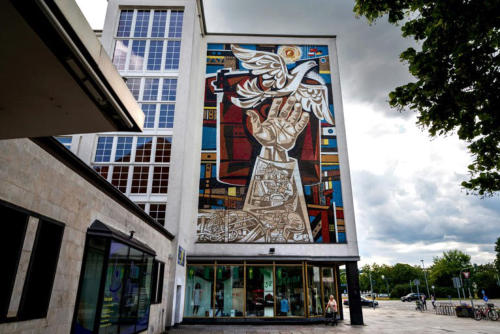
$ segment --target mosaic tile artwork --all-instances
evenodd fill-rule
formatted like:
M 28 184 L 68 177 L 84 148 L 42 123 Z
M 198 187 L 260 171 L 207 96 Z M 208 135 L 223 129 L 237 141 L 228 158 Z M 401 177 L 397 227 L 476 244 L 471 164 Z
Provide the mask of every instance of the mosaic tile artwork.
M 346 242 L 342 199 L 328 47 L 320 45 L 294 45 L 208 44 L 203 119 L 203 129 L 197 229 L 197 242 L 209 243 L 342 243 Z

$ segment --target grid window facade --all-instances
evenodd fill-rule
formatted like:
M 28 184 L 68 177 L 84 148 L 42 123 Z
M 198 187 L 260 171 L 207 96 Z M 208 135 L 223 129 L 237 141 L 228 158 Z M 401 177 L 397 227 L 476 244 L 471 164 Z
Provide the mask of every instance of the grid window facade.
M 178 69 L 179 67 L 180 52 L 181 42 L 179 41 L 168 41 L 166 50 L 165 67 L 166 70 L 171 70 Z
M 113 63 L 118 70 L 125 70 L 126 66 L 126 61 L 128 52 L 129 40 L 118 40 L 116 43 L 114 52 L 113 57 Z
M 143 96 L 142 100 L 147 101 L 155 101 L 158 99 L 159 79 L 157 78 L 146 78 L 145 80 L 144 87 Z
M 134 37 L 147 37 L 148 30 L 149 24 L 149 20 L 150 10 L 138 10 L 136 19 L 135 24 Z
M 171 37 L 176 38 L 180 38 L 182 34 L 183 13 L 182 11 L 172 11 L 170 17 L 169 32 L 168 36 Z
M 165 225 L 166 208 L 166 204 L 164 204 L 150 203 L 149 215 L 162 225 Z
M 141 71 L 143 70 L 143 66 L 146 47 L 146 41 L 144 40 L 133 40 L 132 43 L 132 49 L 130 59 L 129 70 L 132 71 Z
M 114 166 L 112 176 L 111 183 L 118 189 L 124 193 L 127 191 L 128 175 L 129 170 L 129 166 Z
M 149 129 L 154 128 L 155 124 L 156 106 L 156 104 L 142 104 L 141 108 L 145 116 L 144 124 L 144 128 Z
M 133 20 L 133 16 L 134 12 L 133 10 L 122 10 L 120 14 L 119 22 L 117 32 L 117 36 L 120 37 L 129 37 Z
M 166 194 L 168 189 L 169 166 L 155 166 L 153 172 L 152 189 L 152 193 L 155 194 Z
M 151 37 L 156 38 L 160 38 L 165 36 L 165 32 L 167 17 L 168 12 L 165 10 L 156 10 L 154 13 L 153 19 L 153 23 L 151 33 Z
M 136 100 L 139 100 L 140 91 L 141 83 L 141 78 L 127 78 L 127 79 L 126 83 L 129 89 Z
M 168 79 L 163 79 L 162 98 L 161 97 L 162 101 L 175 101 L 176 97 L 177 81 L 177 79 L 170 79 L 166 78 Z
M 112 147 L 113 137 L 103 136 L 102 137 L 98 137 L 95 159 L 96 162 L 109 162 L 111 158 Z
M 98 165 L 100 166 L 94 166 L 93 169 L 104 178 L 107 179 L 109 174 L 109 166 L 102 166 Z
M 141 193 L 143 194 L 147 193 L 147 189 L 149 172 L 149 166 L 134 166 L 133 169 L 131 189 L 131 193 L 133 194 L 137 194 Z
M 129 162 L 131 158 L 132 146 L 133 137 L 118 137 L 117 140 L 117 146 L 115 152 L 115 156 L 114 161 L 117 162 Z
M 137 141 L 137 145 L 135 158 L 135 162 L 150 162 L 152 149 L 153 142 L 153 138 L 151 137 L 138 137 Z
M 160 107 L 159 120 L 158 127 L 161 128 L 172 128 L 173 126 L 175 108 L 175 104 L 161 104 Z
M 160 70 L 161 66 L 163 50 L 163 46 L 164 42 L 160 40 L 160 41 L 156 40 L 152 40 L 150 43 L 148 59 L 147 68 L 148 71 L 156 71 Z
M 158 136 L 157 141 L 155 156 L 155 162 L 164 163 L 169 163 L 170 161 L 171 149 L 171 137 L 159 137 Z

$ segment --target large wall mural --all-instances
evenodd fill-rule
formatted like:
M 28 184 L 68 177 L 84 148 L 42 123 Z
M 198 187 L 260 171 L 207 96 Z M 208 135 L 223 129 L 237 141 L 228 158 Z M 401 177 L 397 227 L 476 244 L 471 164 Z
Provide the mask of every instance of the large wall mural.
M 197 225 L 197 241 L 223 243 L 341 243 L 346 241 L 332 93 L 328 47 L 317 45 L 288 45 L 208 44 L 199 197 L 199 209 Z

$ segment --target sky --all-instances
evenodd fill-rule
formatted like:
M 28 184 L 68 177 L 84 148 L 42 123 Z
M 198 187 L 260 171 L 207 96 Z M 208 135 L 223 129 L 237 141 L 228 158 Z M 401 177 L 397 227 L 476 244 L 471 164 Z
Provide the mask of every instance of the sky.
M 479 264 L 494 261 L 494 243 L 500 235 L 500 196 L 485 199 L 467 194 L 459 184 L 468 177 L 467 166 L 472 161 L 464 144 L 454 134 L 446 137 L 431 138 L 424 129 L 416 127 L 416 113 L 409 111 L 399 112 L 390 108 L 387 102 L 389 91 L 411 80 L 406 64 L 399 61 L 399 54 L 408 47 L 414 45 L 411 39 L 402 39 L 400 29 L 382 18 L 370 26 L 364 18 L 356 18 L 352 11 L 355 2 L 324 0 L 204 0 L 208 32 L 283 34 L 336 35 L 346 131 L 359 247 L 361 259 L 360 265 L 376 263 L 394 264 L 399 262 L 420 266 L 423 259 L 426 266 L 431 264 L 433 258 L 450 249 L 460 249 L 472 256 L 472 262 Z M 76 0 L 93 29 L 102 29 L 107 0 Z

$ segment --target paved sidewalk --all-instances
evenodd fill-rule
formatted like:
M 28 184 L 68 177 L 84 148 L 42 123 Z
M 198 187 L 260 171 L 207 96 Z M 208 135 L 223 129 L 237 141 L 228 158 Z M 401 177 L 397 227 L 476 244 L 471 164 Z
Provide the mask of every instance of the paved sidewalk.
M 183 325 L 169 331 L 169 333 L 176 334 L 205 333 L 216 334 L 225 334 L 229 333 L 240 334 L 262 334 L 266 333 L 273 334 L 320 333 L 368 333 L 372 334 L 385 333 L 423 334 L 432 333 L 453 333 L 500 334 L 500 321 L 475 320 L 470 318 L 458 318 L 454 316 L 437 315 L 431 310 L 432 306 L 428 303 L 429 311 L 425 312 L 415 311 L 415 303 L 403 303 L 399 301 L 380 301 L 380 307 L 374 310 L 370 308 L 363 308 L 365 326 L 349 326 L 349 309 L 345 309 L 346 319 L 336 327 L 314 324 L 316 325 Z M 492 301 L 496 305 L 500 305 L 500 301 Z

